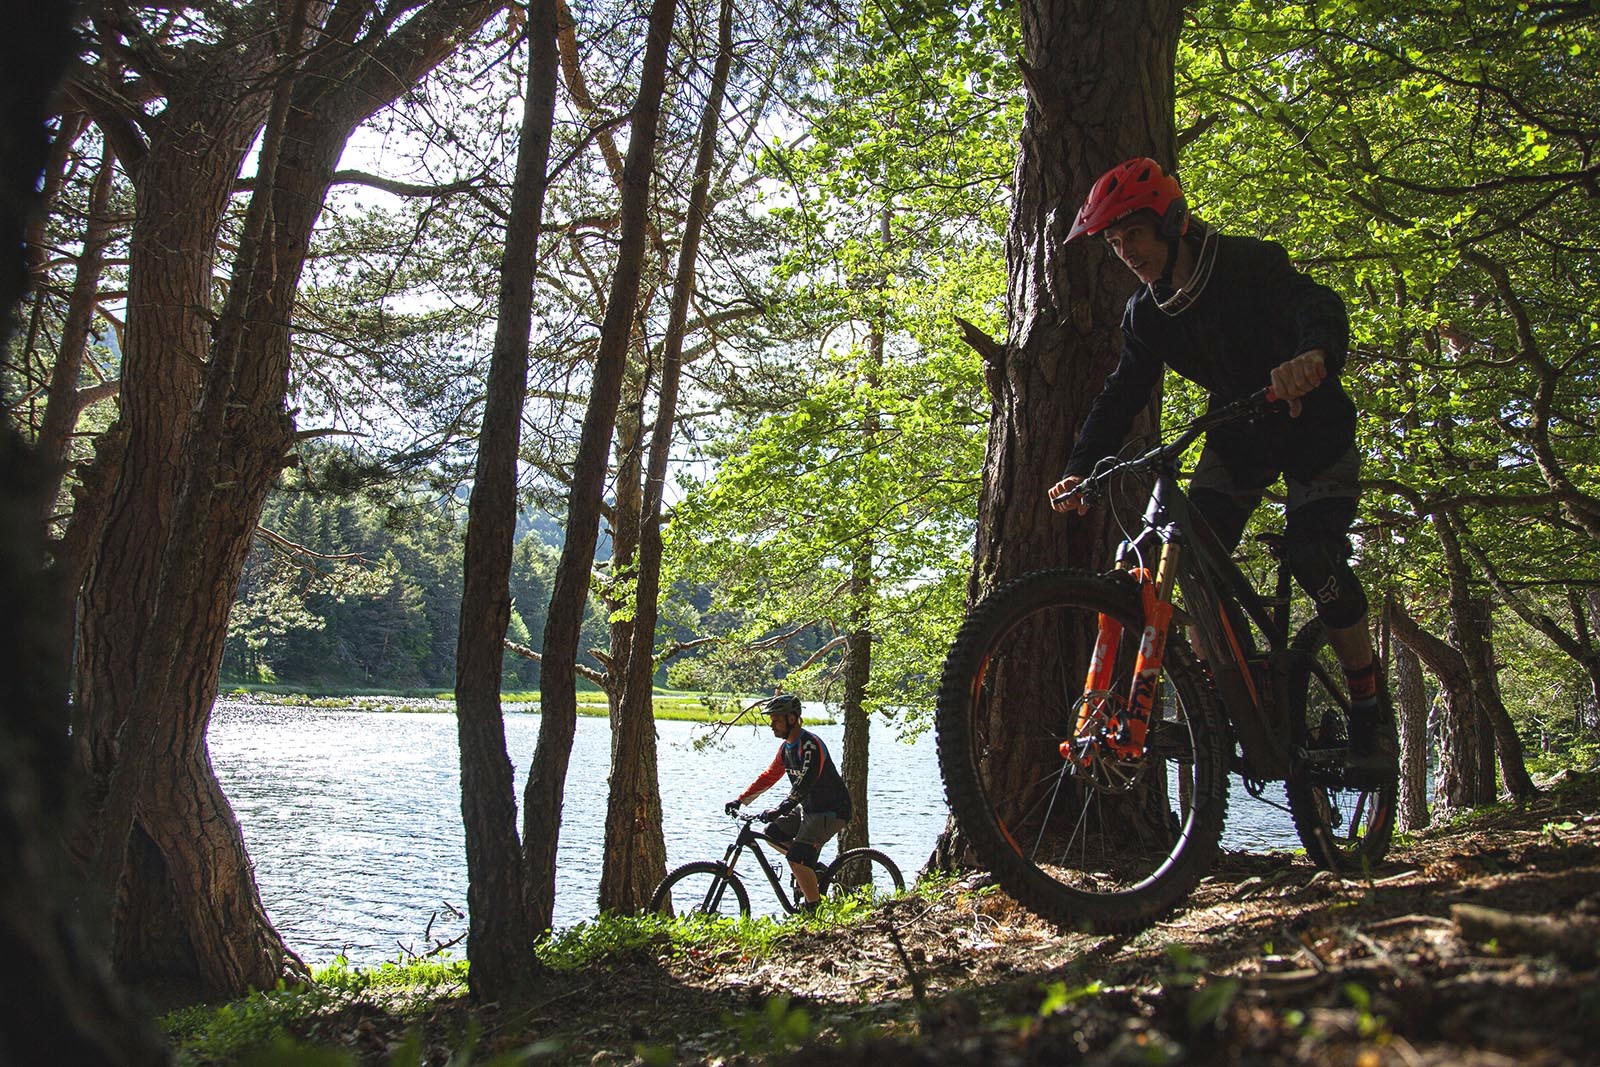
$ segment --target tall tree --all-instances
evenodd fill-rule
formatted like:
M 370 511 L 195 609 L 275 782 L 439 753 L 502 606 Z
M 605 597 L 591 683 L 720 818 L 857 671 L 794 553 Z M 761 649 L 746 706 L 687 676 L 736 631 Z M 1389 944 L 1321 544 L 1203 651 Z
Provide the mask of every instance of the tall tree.
M 470 989 L 481 1002 L 507 999 L 526 989 L 538 969 L 532 946 L 540 929 L 534 924 L 518 837 L 515 780 L 507 751 L 501 703 L 502 649 L 511 615 L 510 584 L 513 542 L 518 513 L 517 462 L 523 406 L 527 383 L 533 287 L 554 117 L 557 69 L 555 0 L 534 0 L 527 9 L 528 81 L 500 282 L 499 311 L 468 518 L 460 633 L 456 659 L 456 698 L 461 757 L 462 803 L 468 865 Z
M 1100 508 L 1088 522 L 1060 522 L 1049 509 L 1044 494 L 1063 468 L 1075 436 L 1119 350 L 1118 326 L 1134 281 L 1124 267 L 1089 242 L 1064 243 L 1066 227 L 1097 176 L 1122 159 L 1147 155 L 1170 167 L 1177 151 L 1173 126 L 1174 68 L 1183 3 L 1153 0 L 1109 6 L 1065 0 L 1023 0 L 1020 9 L 1028 103 L 1015 175 L 1014 206 L 1008 238 L 1008 333 L 1003 346 L 979 339 L 987 363 L 992 409 L 970 595 L 1029 570 L 1068 563 L 1092 572 L 1106 569 L 1111 545 L 1109 508 Z M 1027 720 L 1045 706 L 1028 691 L 1037 679 L 998 679 L 994 729 L 1010 736 L 1050 731 Z M 1043 777 L 1039 753 L 1015 748 L 992 753 L 986 774 L 998 781 L 1031 782 Z M 1091 634 L 1080 641 L 1087 660 Z M 1134 432 L 1150 425 L 1141 418 Z
M 0 951 L 27 975 L 0 1003 L 0 1057 L 18 1062 L 75 1062 L 120 1065 L 164 1064 L 168 1058 L 152 1028 L 138 1017 L 111 977 L 104 943 L 73 914 L 74 881 L 64 846 L 76 810 L 68 788 L 67 661 L 57 636 L 67 605 L 65 591 L 44 572 L 45 543 L 38 517 L 55 484 L 53 458 L 28 449 L 11 418 L 13 396 L 0 381 L 0 571 L 0 598 L 7 604 L 0 630 L 0 776 L 7 783 L 0 801 Z M 72 52 L 72 4 L 59 4 L 25 12 L 7 4 L 12 28 L 0 74 L 0 351 L 11 338 L 17 304 L 31 278 L 25 262 L 23 237 L 43 209 L 38 190 L 49 144 L 45 119 Z
M 204 741 L 224 646 L 227 613 L 266 494 L 296 433 L 286 403 L 294 296 L 320 209 L 345 142 L 359 123 L 411 86 L 498 8 L 494 0 L 434 0 L 384 8 L 365 2 L 323 8 L 295 5 L 286 20 L 267 2 L 198 13 L 182 28 L 184 62 L 128 8 L 103 15 L 104 46 L 136 55 L 151 83 L 167 87 L 166 107 L 156 116 L 130 114 L 115 87 L 79 84 L 123 160 L 136 159 L 141 225 L 135 227 L 123 393 L 123 432 L 127 434 L 106 527 L 85 589 L 76 745 L 96 809 L 85 849 L 96 900 L 115 932 L 115 959 L 123 974 L 160 976 L 226 995 L 269 985 L 298 965 L 264 915 L 235 818 L 211 771 Z M 210 315 L 210 260 L 221 212 L 255 129 L 265 119 L 258 171 L 222 307 Z M 139 130 L 157 131 L 147 145 Z
M 564 546 L 555 578 L 543 642 L 540 733 L 523 800 L 523 838 L 535 929 L 548 929 L 552 922 L 557 848 L 565 780 L 576 723 L 576 675 L 579 638 L 598 532 L 608 453 L 634 330 L 648 223 L 648 202 L 676 0 L 653 0 L 638 93 L 631 115 L 628 149 L 623 171 L 618 254 L 590 385 L 590 396 L 572 472 Z
M 701 118 L 692 182 L 663 345 L 655 422 L 650 435 L 640 512 L 638 547 L 634 567 L 632 627 L 625 677 L 613 722 L 611 768 L 599 902 L 601 909 L 629 914 L 647 908 L 654 888 L 666 874 L 666 855 L 662 830 L 653 705 L 662 551 L 662 499 L 676 423 L 685 333 L 699 273 L 698 259 L 717 151 L 723 101 L 733 57 L 733 16 L 731 0 L 721 0 L 717 22 L 717 48 Z

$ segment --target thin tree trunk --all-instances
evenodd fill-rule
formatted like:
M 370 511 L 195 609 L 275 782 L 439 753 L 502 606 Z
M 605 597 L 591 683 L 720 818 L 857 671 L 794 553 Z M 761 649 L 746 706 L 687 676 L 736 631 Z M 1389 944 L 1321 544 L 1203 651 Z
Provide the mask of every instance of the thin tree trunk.
M 1442 511 L 1432 516 L 1444 552 L 1450 587 L 1451 612 L 1457 621 L 1457 640 L 1488 728 L 1492 734 L 1506 788 L 1517 799 L 1529 799 L 1539 792 L 1527 772 L 1516 727 L 1500 698 L 1495 677 L 1492 649 L 1487 636 L 1487 614 L 1475 607 L 1468 585 L 1468 573 L 1458 531 L 1458 517 L 1453 511 Z
M 1416 830 L 1426 827 L 1430 821 L 1427 786 L 1428 770 L 1428 737 L 1427 725 L 1429 705 L 1425 688 L 1421 661 L 1416 652 L 1405 641 L 1395 641 L 1394 646 L 1394 696 L 1400 736 L 1401 756 L 1401 774 L 1398 819 L 1401 830 Z M 1387 628 L 1393 633 L 1392 615 L 1394 600 L 1392 596 L 1386 600 L 1385 622 Z
M 870 679 L 872 658 L 872 633 L 867 623 L 865 610 L 859 607 L 862 598 L 870 595 L 870 577 L 861 577 L 863 560 L 857 558 L 858 575 L 851 582 L 851 603 L 858 606 L 853 610 L 845 646 L 843 707 L 844 727 L 840 765 L 844 783 L 852 799 L 852 817 L 840 836 L 840 849 L 863 847 L 870 844 L 868 797 L 870 758 L 870 721 L 865 704 L 866 690 Z M 864 569 L 870 575 L 870 561 Z
M 517 463 L 529 364 L 533 288 L 556 99 L 555 0 L 533 0 L 528 7 L 529 75 L 500 276 L 498 318 L 468 516 L 456 667 L 456 698 L 461 767 L 462 810 L 468 870 L 469 989 L 478 1003 L 513 999 L 529 987 L 540 969 L 533 950 L 537 931 L 527 896 L 517 822 L 515 777 L 508 754 L 500 699 L 503 647 L 511 611 L 509 585 L 518 506 Z
M 618 708 L 606 828 L 605 862 L 599 900 L 602 909 L 631 914 L 647 906 L 655 885 L 665 876 L 666 865 L 653 708 L 654 654 L 660 594 L 662 499 L 677 409 L 686 321 L 698 278 L 697 257 L 706 211 L 723 99 L 732 59 L 732 0 L 722 0 L 718 24 L 718 50 L 698 135 L 696 162 L 664 341 L 656 420 L 652 428 L 642 494 L 632 644 Z
M 106 247 L 110 239 L 109 201 L 115 168 L 113 155 L 108 144 L 102 152 L 100 167 L 91 188 L 88 215 L 56 361 L 52 373 L 47 402 L 35 446 L 52 476 L 43 503 L 41 519 L 48 526 L 53 518 L 61 481 L 69 460 L 71 436 L 79 416 L 78 387 L 95 312 Z
M 1445 715 L 1439 747 L 1439 771 L 1435 786 L 1435 798 L 1446 808 L 1462 809 L 1475 807 L 1494 800 L 1492 775 L 1486 789 L 1479 773 L 1478 748 L 1478 725 L 1481 718 L 1471 677 L 1460 651 L 1422 628 L 1397 599 L 1391 604 L 1390 621 L 1399 640 L 1415 653 L 1440 682 Z
M 556 573 L 543 644 L 540 734 L 523 800 L 524 840 L 528 885 L 536 929 L 548 929 L 553 919 L 556 857 L 565 780 L 576 723 L 576 663 L 584 607 L 594 555 L 609 450 L 637 306 L 648 217 L 649 192 L 676 0 L 653 0 L 639 92 L 633 112 L 623 178 L 618 257 L 592 376 L 590 398 L 574 463 L 565 542 Z

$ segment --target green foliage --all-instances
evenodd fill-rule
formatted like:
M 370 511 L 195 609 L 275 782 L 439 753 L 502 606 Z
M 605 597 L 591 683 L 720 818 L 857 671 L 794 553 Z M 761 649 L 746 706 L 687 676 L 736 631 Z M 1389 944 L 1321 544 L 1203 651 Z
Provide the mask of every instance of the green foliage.
M 1578 648 L 1593 633 L 1594 601 L 1578 591 L 1600 579 L 1600 465 L 1592 404 L 1600 374 L 1600 225 L 1586 128 L 1600 81 L 1593 59 L 1600 36 L 1600 12 L 1472 2 L 1399 8 L 1372 2 L 1264 4 L 1217 0 L 1191 7 L 1179 62 L 1179 126 L 1196 132 L 1179 161 L 1184 184 L 1199 213 L 1231 232 L 1269 236 L 1344 295 L 1352 312 L 1353 350 L 1344 378 L 1361 411 L 1368 488 L 1356 533 L 1357 562 L 1370 591 L 1395 591 L 1436 634 L 1448 627 L 1453 598 L 1495 594 L 1501 603 L 1493 634 L 1506 704 L 1536 748 L 1562 747 L 1594 731 L 1600 712 Z M 1445 522 L 1464 555 L 1453 562 L 1437 534 Z
M 557 931 L 537 945 L 538 956 L 545 964 L 559 971 L 577 970 L 601 960 L 616 960 L 636 954 L 678 954 L 711 951 L 733 951 L 742 955 L 757 956 L 768 954 L 785 934 L 784 924 L 769 918 L 691 916 L 678 918 L 642 914 L 634 916 L 604 915 Z
M 280 489 L 269 497 L 260 524 L 265 532 L 252 547 L 232 610 L 223 668 L 225 678 L 238 683 L 259 683 L 331 691 L 412 691 L 452 687 L 459 614 L 465 507 L 455 498 L 429 498 L 417 481 L 409 492 L 392 483 L 385 494 L 345 491 L 334 474 L 351 459 L 343 450 L 326 448 L 309 453 L 305 465 L 286 474 Z M 514 546 L 511 581 L 513 613 L 507 637 L 536 651 L 542 642 L 546 608 L 557 557 L 555 551 L 530 532 Z M 502 683 L 509 691 L 538 686 L 538 662 L 506 651 Z M 585 622 L 585 647 L 602 646 L 603 618 L 591 607 Z
M 803 1045 L 815 1035 L 816 1029 L 809 1012 L 804 1007 L 792 1006 L 789 997 L 781 995 L 769 999 L 761 1011 L 724 1017 L 724 1022 L 738 1037 L 736 1047 L 747 1055 L 766 1056 Z
M 236 1059 L 252 1051 L 270 1049 L 288 1040 L 286 1029 L 289 1024 L 328 1008 L 336 1000 L 331 992 L 316 985 L 290 985 L 280 982 L 277 989 L 255 993 L 244 999 L 216 1007 L 199 1005 L 173 1011 L 162 1020 L 163 1027 L 184 1056 L 204 1062 Z
M 1061 1012 L 1080 1000 L 1101 995 L 1103 989 L 1099 982 L 1092 981 L 1084 985 L 1070 988 L 1063 982 L 1054 982 L 1047 985 L 1044 991 L 1045 995 L 1036 1013 L 1041 1019 Z

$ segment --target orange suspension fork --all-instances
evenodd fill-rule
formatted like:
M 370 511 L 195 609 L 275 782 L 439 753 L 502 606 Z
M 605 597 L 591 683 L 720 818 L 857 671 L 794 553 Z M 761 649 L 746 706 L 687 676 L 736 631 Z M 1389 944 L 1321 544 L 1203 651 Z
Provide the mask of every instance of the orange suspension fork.
M 1132 758 L 1142 755 L 1173 612 L 1171 597 L 1177 570 L 1177 547 L 1170 542 L 1164 544 L 1155 576 L 1143 567 L 1132 572 L 1140 584 L 1141 610 L 1144 625 L 1134 669 L 1126 715 L 1113 716 L 1108 722 L 1108 744 L 1119 757 Z M 1121 622 L 1102 613 L 1098 618 L 1098 632 L 1085 682 L 1085 699 L 1081 705 L 1074 737 L 1059 745 L 1063 758 L 1072 758 L 1074 743 L 1090 726 L 1102 694 L 1109 692 L 1115 681 L 1116 653 L 1125 629 Z

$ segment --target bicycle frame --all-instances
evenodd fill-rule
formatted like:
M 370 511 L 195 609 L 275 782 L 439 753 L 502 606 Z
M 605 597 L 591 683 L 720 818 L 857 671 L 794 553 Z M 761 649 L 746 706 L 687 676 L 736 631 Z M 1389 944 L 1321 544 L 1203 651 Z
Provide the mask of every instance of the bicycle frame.
M 1154 469 L 1155 481 L 1137 534 L 1119 545 L 1114 568 L 1138 581 L 1144 625 L 1124 712 L 1115 711 L 1122 697 L 1110 692 L 1124 626 L 1117 620 L 1101 614 L 1075 736 L 1061 744 L 1062 756 L 1084 767 L 1092 762 L 1094 742 L 1085 737 L 1097 718 L 1106 722 L 1104 744 L 1120 759 L 1141 757 L 1157 694 L 1157 683 L 1168 634 L 1174 621 L 1190 626 L 1244 755 L 1243 777 L 1253 780 L 1283 779 L 1291 766 L 1291 738 L 1282 683 L 1288 668 L 1289 589 L 1287 572 L 1280 561 L 1276 595 L 1269 603 L 1223 549 L 1178 485 L 1178 456 L 1205 430 L 1240 413 L 1242 405 L 1233 405 L 1197 422 L 1179 438 L 1096 477 L 1101 480 L 1116 470 Z M 1175 585 L 1184 593 L 1184 610 L 1172 604 Z M 1268 648 L 1263 654 L 1251 629 L 1252 622 Z
M 797 910 L 797 903 L 792 901 L 783 890 L 780 877 L 774 866 L 760 847 L 759 842 L 764 841 L 783 852 L 780 844 L 763 832 L 755 829 L 752 820 L 742 817 L 743 824 L 733 843 L 726 849 L 723 861 L 728 870 L 733 871 L 740 855 L 747 849 L 753 854 L 785 911 L 792 914 Z M 717 883 L 710 892 L 717 899 L 707 899 L 707 905 L 719 904 L 724 883 Z M 815 867 L 819 877 L 819 884 L 826 885 L 826 866 L 819 861 Z

